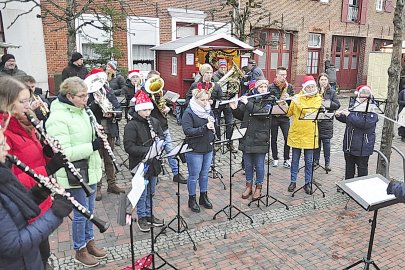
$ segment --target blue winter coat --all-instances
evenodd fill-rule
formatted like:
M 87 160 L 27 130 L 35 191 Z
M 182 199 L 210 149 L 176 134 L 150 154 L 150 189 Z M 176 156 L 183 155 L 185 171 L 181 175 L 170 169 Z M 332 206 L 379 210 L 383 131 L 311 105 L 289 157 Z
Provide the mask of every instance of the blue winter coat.
M 396 198 L 398 198 L 401 202 L 405 203 L 405 183 L 401 182 L 393 181 L 391 181 L 387 188 L 387 194 L 394 194 Z
M 343 149 L 344 153 L 348 153 L 355 156 L 370 156 L 373 152 L 376 136 L 375 129 L 376 131 L 376 124 L 378 121 L 378 115 L 375 113 L 352 112 L 347 116 L 341 114 L 337 115 L 336 119 L 341 122 L 346 123 L 346 127 L 344 137 L 343 145 Z
M 44 269 L 39 249 L 39 244 L 44 240 L 62 223 L 63 219 L 54 215 L 51 209 L 42 216 L 32 223 L 28 224 L 17 205 L 5 194 L 0 191 L 0 269 L 5 270 L 16 269 L 20 270 L 25 269 L 40 270 Z M 14 178 L 13 181 L 18 181 L 14 176 L 9 169 L 2 166 L 0 168 L 0 177 L 5 178 Z M 28 191 L 27 196 L 31 195 Z

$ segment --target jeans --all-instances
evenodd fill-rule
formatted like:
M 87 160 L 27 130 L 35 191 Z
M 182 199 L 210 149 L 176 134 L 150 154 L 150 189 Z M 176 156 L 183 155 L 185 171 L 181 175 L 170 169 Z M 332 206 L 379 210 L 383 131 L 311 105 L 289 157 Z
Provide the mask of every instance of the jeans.
M 216 121 L 215 130 L 217 137 L 217 138 L 221 139 L 221 131 L 220 122 L 221 112 L 223 112 L 225 122 L 226 126 L 226 139 L 230 139 L 232 137 L 233 129 L 233 125 L 232 127 L 233 121 L 233 116 L 232 111 L 228 106 L 224 106 L 224 107 L 216 109 L 213 111 Z
M 252 183 L 253 179 L 254 167 L 256 170 L 256 185 L 261 184 L 259 185 L 263 184 L 264 176 L 264 169 L 265 153 L 244 153 L 243 157 L 244 161 L 244 165 L 246 176 L 246 180 L 248 183 Z
M 93 226 L 92 222 L 86 218 L 75 208 L 73 208 L 72 234 L 73 240 L 73 244 L 74 250 L 78 250 L 86 246 L 87 242 L 94 239 L 94 235 Z M 95 192 L 87 198 L 86 194 L 82 188 L 72 188 L 65 190 L 70 193 L 75 199 L 78 202 L 83 206 L 91 213 L 93 213 L 95 202 L 95 198 L 96 194 Z M 95 190 L 97 184 L 90 185 L 91 189 Z
M 320 159 L 320 152 L 323 144 L 323 150 L 324 154 L 325 164 L 330 164 L 330 157 L 331 145 L 331 141 L 332 140 L 324 138 L 326 139 L 320 139 L 319 146 L 319 148 L 315 149 L 314 152 L 314 159 L 315 161 L 319 161 Z
M 304 149 L 305 170 L 305 184 L 312 182 L 312 174 L 313 158 L 313 154 L 314 150 L 312 149 Z M 292 152 L 291 173 L 291 182 L 296 183 L 299 166 L 299 162 L 301 154 L 301 149 L 296 148 L 292 148 Z
M 278 148 L 277 144 L 278 134 L 278 128 L 279 126 L 281 130 L 284 138 L 284 160 L 288 160 L 290 159 L 289 154 L 290 156 L 290 148 L 287 144 L 288 130 L 289 132 L 290 123 L 288 118 L 282 116 L 278 117 L 273 116 L 271 119 L 271 144 L 272 156 L 273 160 L 277 160 L 279 159 L 278 154 Z
M 368 164 L 369 156 L 356 156 L 352 155 L 349 153 L 345 153 L 344 155 L 346 164 L 345 175 L 345 179 L 349 179 L 354 178 L 356 164 L 358 172 L 357 177 L 365 176 L 368 175 Z
M 330 82 L 329 84 L 332 90 L 336 91 L 336 87 L 337 83 L 335 82 Z
M 213 155 L 213 151 L 204 154 L 202 153 L 189 152 L 185 153 L 187 164 L 189 177 L 188 178 L 187 185 L 189 196 L 193 196 L 196 194 L 196 190 L 197 180 L 199 181 L 200 192 L 208 192 L 208 174 L 212 160 Z
M 145 187 L 145 189 L 140 197 L 140 198 L 137 203 L 137 211 L 138 219 L 146 217 L 151 217 L 151 194 L 154 194 L 157 180 L 157 177 L 152 177 L 151 179 Z
M 164 137 L 164 149 L 166 153 L 169 153 L 173 148 L 171 136 L 169 129 L 165 129 L 167 130 L 163 131 Z M 172 170 L 173 175 L 175 175 L 179 174 L 179 170 L 178 165 L 176 159 L 172 156 L 173 157 L 168 157 L 168 161 L 170 166 Z

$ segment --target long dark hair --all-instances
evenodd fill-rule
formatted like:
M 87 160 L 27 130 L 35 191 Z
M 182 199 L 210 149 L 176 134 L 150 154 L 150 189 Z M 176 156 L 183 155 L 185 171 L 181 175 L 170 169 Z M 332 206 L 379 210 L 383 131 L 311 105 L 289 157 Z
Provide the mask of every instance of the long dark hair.
M 321 88 L 321 87 L 319 82 L 321 78 L 322 77 L 326 77 L 328 80 L 328 85 L 326 87 L 324 92 L 322 94 L 321 92 L 322 96 L 324 93 L 325 92 L 331 89 L 329 82 L 329 78 L 327 74 L 325 73 L 320 73 L 317 79 L 317 86 L 320 92 Z

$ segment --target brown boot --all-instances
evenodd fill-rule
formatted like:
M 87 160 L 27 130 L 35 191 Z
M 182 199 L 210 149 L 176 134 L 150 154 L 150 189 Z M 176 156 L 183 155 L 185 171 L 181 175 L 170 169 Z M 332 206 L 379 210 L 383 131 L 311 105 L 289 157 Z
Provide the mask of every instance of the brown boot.
M 108 193 L 115 193 L 113 194 L 125 193 L 125 191 L 119 187 L 114 183 L 115 184 L 109 184 L 107 190 Z
M 252 183 L 246 182 L 246 188 L 242 195 L 242 199 L 245 199 L 249 198 L 249 197 L 252 193 Z
M 256 200 L 261 196 L 262 186 L 261 184 L 256 184 L 256 187 L 254 193 L 252 197 L 252 200 Z
M 96 196 L 95 200 L 98 201 L 100 201 L 102 199 L 101 188 L 102 187 L 97 187 Z
M 99 263 L 97 259 L 94 256 L 90 255 L 87 249 L 87 247 L 85 247 L 81 249 L 76 251 L 75 260 L 76 261 L 88 267 L 93 267 L 98 265 Z
M 90 240 L 87 244 L 87 247 L 88 253 L 92 255 L 98 259 L 99 259 L 103 258 L 107 256 L 107 253 L 104 249 L 100 249 L 95 246 L 95 244 L 94 240 Z

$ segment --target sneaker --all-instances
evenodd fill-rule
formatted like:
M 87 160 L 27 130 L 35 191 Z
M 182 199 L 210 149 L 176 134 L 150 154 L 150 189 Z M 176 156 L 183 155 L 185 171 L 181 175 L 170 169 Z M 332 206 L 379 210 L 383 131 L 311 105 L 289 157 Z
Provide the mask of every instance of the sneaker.
M 273 160 L 272 166 L 274 167 L 278 167 L 278 160 Z
M 288 187 L 288 192 L 293 192 L 294 191 L 296 187 L 296 183 L 293 182 L 292 181 Z
M 173 176 L 173 181 L 176 182 L 180 183 L 181 184 L 187 184 L 187 179 L 185 179 L 183 175 L 180 173 L 176 174 L 178 175 Z
M 145 217 L 141 218 L 139 218 L 137 223 L 138 225 L 139 230 L 142 232 L 149 232 L 150 230 L 150 226 L 147 221 L 147 218 Z
M 146 217 L 146 220 L 148 225 L 152 225 L 156 227 L 161 227 L 165 225 L 165 224 L 164 220 L 159 219 L 154 216 L 150 217 Z
M 290 168 L 291 167 L 291 163 L 290 160 L 285 160 L 283 164 L 283 167 L 286 168 Z

